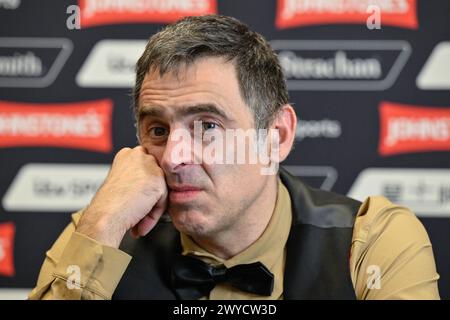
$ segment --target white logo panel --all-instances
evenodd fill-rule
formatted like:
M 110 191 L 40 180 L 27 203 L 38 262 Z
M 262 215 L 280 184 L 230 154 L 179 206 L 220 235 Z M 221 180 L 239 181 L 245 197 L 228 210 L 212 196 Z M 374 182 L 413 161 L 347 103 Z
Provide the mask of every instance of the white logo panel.
M 431 54 L 418 76 L 416 81 L 417 87 L 423 90 L 450 90 L 450 41 L 439 43 L 433 50 Z
M 410 56 L 412 49 L 408 42 L 395 40 L 357 40 L 353 41 L 345 40 L 273 40 L 270 45 L 277 53 L 286 78 L 287 85 L 289 90 L 318 90 L 322 91 L 333 90 L 345 90 L 349 91 L 368 90 L 385 90 L 391 87 L 395 82 Z
M 416 214 L 423 217 L 450 217 L 450 169 L 412 169 L 390 168 L 369 168 L 362 171 L 357 178 L 348 193 L 349 196 L 358 200 L 363 201 L 367 197 L 373 195 L 382 195 L 386 197 L 396 204 L 403 205 L 409 208 Z
M 130 88 L 134 85 L 135 77 L 135 64 L 144 51 L 147 41 L 145 40 L 115 40 L 107 39 L 99 42 L 95 45 L 76 77 L 76 83 L 81 87 L 100 87 L 123 88 Z
M 70 212 L 78 210 L 86 206 L 90 201 L 106 177 L 110 167 L 109 165 L 97 164 L 27 164 L 21 168 L 5 195 L 3 199 L 3 206 L 6 211 L 29 211 L 52 212 Z

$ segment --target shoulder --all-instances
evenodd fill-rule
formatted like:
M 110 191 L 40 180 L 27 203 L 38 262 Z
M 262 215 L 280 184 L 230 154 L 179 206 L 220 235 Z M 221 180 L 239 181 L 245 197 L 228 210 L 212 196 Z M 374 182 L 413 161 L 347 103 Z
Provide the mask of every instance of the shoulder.
M 405 207 L 393 203 L 381 196 L 371 196 L 364 201 L 357 214 L 353 232 L 350 263 L 352 279 L 358 299 L 429 299 L 440 298 L 437 289 L 437 281 L 439 277 L 436 270 L 431 243 L 425 228 L 412 211 Z M 372 287 L 374 279 L 378 281 L 378 287 Z
M 355 221 L 353 236 L 353 242 L 358 242 L 370 244 L 378 239 L 382 236 L 392 236 L 397 243 L 408 242 L 414 240 L 414 242 L 430 243 L 428 236 L 425 229 L 422 224 L 413 212 L 407 208 L 393 203 L 383 196 L 371 196 L 366 199 L 359 208 Z

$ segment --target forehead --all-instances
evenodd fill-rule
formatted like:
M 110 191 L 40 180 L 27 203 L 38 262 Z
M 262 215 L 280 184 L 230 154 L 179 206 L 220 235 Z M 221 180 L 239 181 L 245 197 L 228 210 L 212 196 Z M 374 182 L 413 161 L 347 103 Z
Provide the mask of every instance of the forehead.
M 244 117 L 251 116 L 250 110 L 242 99 L 237 78 L 234 63 L 225 61 L 223 58 L 213 57 L 199 58 L 191 64 L 182 66 L 175 71 L 169 71 L 161 76 L 158 70 L 153 70 L 146 74 L 142 84 L 139 99 L 139 111 L 153 107 L 163 108 L 172 113 L 176 112 L 178 108 L 195 105 L 204 105 L 211 104 L 223 109 L 227 114 L 231 114 L 237 117 Z
M 190 84 L 200 84 L 205 82 L 212 84 L 219 84 L 222 82 L 219 78 L 224 78 L 234 85 L 238 86 L 234 62 L 228 61 L 221 57 L 200 57 L 188 64 L 181 62 L 170 70 L 168 70 L 161 75 L 158 68 L 153 68 L 146 74 L 142 85 L 141 92 L 145 89 L 145 85 L 162 86 L 167 86 L 176 87 L 177 85 Z

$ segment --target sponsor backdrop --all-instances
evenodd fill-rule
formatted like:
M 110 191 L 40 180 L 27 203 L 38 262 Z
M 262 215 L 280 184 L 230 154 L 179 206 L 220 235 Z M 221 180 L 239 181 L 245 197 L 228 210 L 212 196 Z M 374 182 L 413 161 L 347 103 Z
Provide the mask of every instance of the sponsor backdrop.
M 426 227 L 431 238 L 441 279 L 440 288 L 443 299 L 450 296 L 450 1 L 424 0 L 277 0 L 213 0 L 107 1 L 103 0 L 63 1 L 0 0 L 0 288 L 7 289 L 5 298 L 34 286 L 45 252 L 70 220 L 70 214 L 86 205 L 104 178 L 115 153 L 122 147 L 137 144 L 131 108 L 130 88 L 133 84 L 135 63 L 143 49 L 147 38 L 168 23 L 186 15 L 218 13 L 237 17 L 268 38 L 278 54 L 286 75 L 291 98 L 299 117 L 296 147 L 286 162 L 290 171 L 317 187 L 349 195 L 362 200 L 369 194 L 381 194 L 414 210 Z

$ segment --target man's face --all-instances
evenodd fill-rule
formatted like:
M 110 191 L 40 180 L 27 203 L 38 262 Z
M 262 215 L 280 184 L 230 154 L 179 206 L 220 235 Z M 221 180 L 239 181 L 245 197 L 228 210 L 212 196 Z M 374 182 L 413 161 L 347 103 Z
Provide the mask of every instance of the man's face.
M 259 200 L 265 194 L 263 190 L 267 188 L 269 176 L 261 175 L 261 164 L 235 164 L 211 163 L 194 161 L 198 155 L 192 146 L 184 146 L 193 152 L 180 153 L 180 144 L 189 144 L 181 139 L 174 140 L 174 135 L 181 130 L 194 137 L 194 123 L 200 120 L 203 133 L 212 136 L 221 134 L 225 137 L 225 129 L 254 129 L 254 119 L 252 113 L 241 97 L 234 64 L 225 61 L 221 58 L 209 57 L 199 59 L 189 66 L 180 69 L 177 74 L 167 73 L 161 77 L 157 71 L 147 74 L 142 84 L 139 101 L 139 135 L 142 146 L 151 154 L 155 156 L 164 172 L 169 190 L 168 210 L 177 229 L 192 236 L 214 236 L 221 232 L 246 227 L 239 224 L 246 220 L 245 215 L 256 212 Z M 203 141 L 203 147 L 209 144 Z

